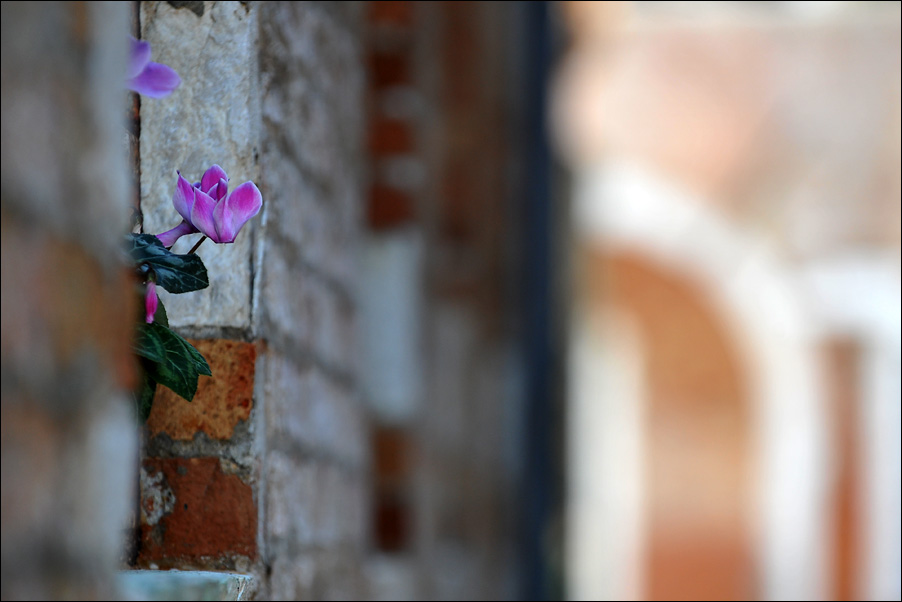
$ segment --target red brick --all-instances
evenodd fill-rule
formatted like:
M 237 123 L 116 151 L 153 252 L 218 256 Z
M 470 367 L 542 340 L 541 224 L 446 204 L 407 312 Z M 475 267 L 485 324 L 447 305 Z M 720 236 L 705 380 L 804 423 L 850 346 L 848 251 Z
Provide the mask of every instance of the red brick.
M 200 376 L 197 392 L 192 402 L 187 401 L 165 387 L 158 386 L 152 410 L 148 422 L 151 437 L 164 433 L 177 440 L 192 440 L 197 432 L 203 432 L 213 439 L 230 439 L 238 422 L 248 420 L 253 404 L 253 396 L 256 349 L 252 343 L 221 339 L 189 340 L 204 356 L 211 367 L 212 377 Z
M 411 78 L 408 58 L 403 54 L 399 53 L 377 52 L 371 54 L 369 58 L 371 85 L 377 89 L 391 86 L 406 85 L 411 84 Z
M 369 14 L 368 19 L 370 23 L 393 24 L 393 25 L 406 26 L 410 25 L 412 21 L 412 2 L 401 0 L 385 0 L 387 1 L 372 2 L 368 3 Z
M 404 121 L 393 119 L 378 119 L 370 127 L 370 151 L 377 156 L 408 153 L 414 149 L 414 140 L 410 125 Z
M 42 369 L 51 374 L 84 359 L 85 350 L 90 347 L 99 355 L 99 364 L 108 367 L 116 383 L 124 388 L 132 388 L 137 382 L 135 357 L 131 349 L 131 340 L 137 324 L 139 299 L 133 292 L 132 270 L 122 269 L 112 271 L 101 267 L 96 258 L 76 244 L 51 237 L 32 224 L 22 221 L 15 214 L 2 210 L 3 289 L 4 293 L 1 343 L 5 369 L 21 370 L 26 374 Z
M 170 512 L 162 516 L 156 524 L 147 524 L 146 515 L 153 511 L 153 491 L 141 491 L 142 514 L 141 545 L 138 563 L 143 566 L 153 563 L 162 568 L 173 566 L 204 566 L 214 568 L 228 568 L 237 555 L 253 559 L 257 553 L 256 540 L 257 514 L 251 487 L 237 476 L 222 472 L 219 458 L 148 458 L 143 461 L 143 468 L 151 478 L 163 474 L 162 482 L 153 486 L 174 495 L 174 503 Z
M 389 187 L 376 185 L 371 188 L 368 209 L 368 221 L 371 228 L 375 230 L 387 229 L 408 223 L 413 220 L 414 216 L 413 200 L 408 193 Z
M 409 433 L 404 429 L 388 427 L 378 427 L 374 430 L 372 443 L 373 447 L 374 466 L 376 477 L 380 484 L 394 485 L 402 482 L 409 477 L 411 460 L 412 444 Z
M 401 497 L 390 495 L 377 495 L 375 511 L 375 534 L 376 545 L 379 550 L 393 552 L 401 551 L 409 545 L 410 541 L 411 508 L 409 503 Z

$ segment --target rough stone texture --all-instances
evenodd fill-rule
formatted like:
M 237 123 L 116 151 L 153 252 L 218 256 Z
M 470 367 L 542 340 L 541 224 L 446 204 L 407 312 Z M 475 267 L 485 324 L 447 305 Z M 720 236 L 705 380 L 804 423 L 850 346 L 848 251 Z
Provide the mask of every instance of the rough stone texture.
M 231 246 L 207 243 L 199 250 L 211 274 L 208 291 L 164 297 L 173 326 L 194 339 L 213 367 L 214 379 L 202 378 L 197 400 L 190 405 L 161 391 L 149 425 L 141 475 L 140 566 L 227 569 L 255 574 L 262 599 L 354 599 L 364 594 L 371 523 L 369 416 L 358 381 L 356 245 L 361 241 L 364 119 L 363 3 L 141 2 L 139 35 L 153 44 L 153 59 L 177 69 L 183 85 L 165 100 L 140 99 L 140 198 L 147 232 L 161 232 L 180 221 L 170 203 L 178 169 L 193 182 L 214 162 L 225 168 L 235 185 L 252 178 L 263 192 L 264 209 Z M 125 231 L 127 202 L 121 134 L 109 116 L 120 116 L 127 16 L 121 4 L 58 3 L 52 7 L 3 4 L 3 597 L 101 597 L 96 584 L 110 583 L 123 516 L 135 481 L 134 434 L 117 390 L 134 382 L 127 334 L 139 307 L 124 275 L 112 268 L 120 240 L 96 233 Z M 437 288 L 463 308 L 437 330 L 454 329 L 453 363 L 431 379 L 423 396 L 431 423 L 414 425 L 433 453 L 419 498 L 409 500 L 420 528 L 420 563 L 403 566 L 401 591 L 414 592 L 421 579 L 431 597 L 500 597 L 510 563 L 501 545 L 513 513 L 505 497 L 513 490 L 498 468 L 500 388 L 498 378 L 499 289 L 509 280 L 498 269 L 507 225 L 519 217 L 501 212 L 509 163 L 497 143 L 506 137 L 496 101 L 506 80 L 484 66 L 468 37 L 486 9 L 472 9 L 453 23 L 457 38 L 417 47 L 432 52 L 408 67 L 442 72 L 445 51 L 466 76 L 453 120 L 437 120 L 424 163 L 435 160 L 451 141 L 457 159 L 444 174 L 409 159 L 423 132 L 391 125 L 423 100 L 386 90 L 387 135 L 406 152 L 383 157 L 379 184 L 419 192 L 420 181 L 429 216 L 440 208 L 456 220 L 435 229 L 470 238 L 441 246 L 431 237 L 427 259 Z M 442 4 L 419 9 L 402 3 L 376 6 L 409 25 L 429 13 L 425 37 L 440 31 L 454 14 Z M 485 306 L 465 298 L 474 291 L 485 294 L 495 311 L 485 319 Z M 445 335 L 430 338 L 428 354 L 440 358 Z M 500 29 L 482 28 L 478 38 L 496 37 Z M 421 316 L 427 326 L 447 315 Z M 188 238 L 175 248 L 183 252 L 195 241 Z M 433 97 L 434 118 L 445 110 Z
M 153 564 L 159 567 L 249 569 L 249 563 L 257 554 L 257 513 L 251 487 L 230 471 L 230 466 L 217 458 L 147 458 L 143 463 L 141 502 L 142 518 L 139 564 L 146 566 Z M 166 504 L 160 513 L 160 500 Z
M 144 521 L 140 562 L 145 565 L 192 567 L 244 567 L 260 577 L 261 597 L 352 597 L 360 590 L 357 569 L 365 546 L 367 426 L 356 383 L 354 280 L 361 202 L 362 97 L 363 69 L 358 39 L 360 12 L 359 3 L 203 3 L 203 11 L 173 7 L 182 3 L 144 2 L 141 8 L 141 35 L 153 44 L 154 60 L 168 64 L 180 73 L 184 84 L 163 101 L 141 102 L 142 207 L 147 232 L 159 232 L 179 221 L 170 203 L 177 168 L 193 182 L 215 161 L 225 168 L 235 184 L 253 177 L 264 195 L 264 209 L 231 246 L 206 243 L 199 250 L 210 272 L 210 289 L 199 294 L 163 297 L 172 325 L 191 339 L 212 365 L 213 379 L 202 377 L 195 400 L 190 404 L 160 388 L 149 422 L 142 486 Z M 228 477 L 232 493 L 222 495 L 217 504 L 239 504 L 240 521 L 219 525 L 195 509 L 203 492 L 222 488 Z M 253 514 L 257 523 L 251 552 L 244 516 Z M 176 252 L 187 250 L 196 236 L 177 243 Z
M 256 352 L 254 344 L 222 339 L 189 340 L 207 360 L 213 373 L 212 377 L 200 376 L 197 393 L 190 403 L 162 385 L 158 387 L 151 413 L 147 423 L 151 438 L 164 433 L 174 440 L 192 440 L 197 433 L 202 432 L 213 439 L 226 440 L 232 437 L 239 422 L 248 420 L 253 406 L 254 373 Z
M 328 457 L 337 462 L 360 468 L 365 460 L 366 426 L 352 387 L 333 378 L 313 363 L 302 365 L 271 349 L 267 355 L 265 375 L 265 393 L 268 405 L 265 420 L 268 444 L 275 448 L 296 448 L 305 453 Z
M 2 599 L 105 599 L 122 550 L 137 462 L 136 432 L 125 390 L 134 381 L 129 348 L 134 305 L 130 280 L 120 258 L 121 235 L 127 231 L 128 189 L 123 134 L 125 93 L 122 87 L 126 56 L 127 6 L 115 3 L 2 3 L 2 109 L 0 179 L 2 203 L 2 408 Z
M 349 3 L 340 10 L 329 10 L 326 4 L 300 2 L 290 6 L 274 3 L 261 6 L 261 82 L 264 92 L 261 106 L 264 131 L 261 160 L 265 197 L 272 200 L 271 227 L 283 238 L 278 245 L 298 251 L 295 260 L 323 272 L 324 278 L 348 284 L 353 275 L 353 254 L 348 247 L 355 244 L 361 211 L 361 141 L 363 120 L 362 101 L 363 72 L 358 38 L 360 3 Z
M 298 244 L 276 240 L 268 241 L 265 259 L 265 265 L 260 276 L 260 327 L 272 346 L 280 349 L 289 350 L 298 357 L 304 356 L 320 363 L 338 379 L 348 379 L 355 367 L 354 309 L 350 296 L 350 286 L 328 279 L 322 272 L 298 259 Z
M 261 440 L 265 441 L 262 496 L 262 560 L 268 570 L 261 584 L 261 596 L 273 599 L 312 599 L 355 598 L 361 594 L 360 568 L 367 536 L 366 423 L 356 381 L 355 308 L 354 300 L 355 256 L 361 210 L 361 174 L 363 65 L 359 45 L 359 3 L 266 3 L 260 7 L 261 44 L 262 124 L 260 167 L 263 194 L 268 203 L 267 232 L 259 279 L 258 334 L 267 341 L 258 361 L 258 408 L 263 408 Z
M 248 180 L 258 182 L 259 97 L 257 67 L 257 3 L 223 2 L 206 2 L 202 17 L 187 8 L 175 8 L 166 2 L 141 2 L 141 36 L 152 44 L 154 61 L 169 65 L 179 73 L 183 83 L 171 96 L 161 100 L 142 99 L 140 148 L 141 158 L 141 201 L 145 232 L 158 233 L 177 225 L 181 220 L 171 204 L 178 169 L 190 182 L 198 181 L 209 166 L 219 163 L 230 177 L 230 189 Z M 209 271 L 210 288 L 185 295 L 160 294 L 170 314 L 171 324 L 176 327 L 230 327 L 249 330 L 252 320 L 251 299 L 255 229 L 260 227 L 263 218 L 259 215 L 246 225 L 233 244 L 217 245 L 208 241 L 198 250 Z M 179 241 L 173 251 L 187 252 L 200 235 L 192 235 Z M 264 211 L 268 200 L 264 194 Z

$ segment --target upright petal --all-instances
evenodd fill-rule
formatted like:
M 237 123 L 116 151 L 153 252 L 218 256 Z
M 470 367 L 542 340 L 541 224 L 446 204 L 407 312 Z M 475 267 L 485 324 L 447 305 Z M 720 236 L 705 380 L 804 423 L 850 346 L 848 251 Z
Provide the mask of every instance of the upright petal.
M 177 73 L 171 68 L 160 63 L 150 62 L 146 66 L 138 75 L 128 80 L 127 85 L 128 88 L 143 95 L 153 98 L 161 98 L 167 96 L 180 85 L 181 80 Z
M 213 185 L 210 189 L 206 191 L 209 196 L 218 202 L 220 200 L 227 194 L 228 187 L 228 183 L 225 179 L 221 179 L 217 184 Z
M 222 179 L 228 181 L 228 177 L 225 171 L 218 165 L 214 163 L 204 174 L 201 181 L 201 189 L 212 196 L 211 189 L 219 184 Z
M 151 47 L 148 42 L 130 37 L 130 57 L 127 72 L 127 78 L 131 79 L 136 77 L 143 71 L 150 61 L 151 55 Z
M 191 222 L 195 228 L 215 242 L 221 242 L 214 224 L 214 210 L 218 204 L 211 197 L 201 190 L 196 190 L 195 201 L 194 205 L 192 209 Z
M 220 240 L 215 242 L 228 243 L 234 242 L 238 233 L 245 223 L 259 212 L 262 206 L 262 195 L 253 182 L 248 181 L 235 188 L 224 200 L 219 202 L 215 208 L 213 217 Z
M 156 285 L 154 281 L 147 282 L 147 287 L 145 299 L 146 323 L 153 323 L 155 314 L 158 307 L 158 297 L 156 291 Z
M 172 246 L 181 236 L 197 232 L 197 231 L 189 222 L 183 221 L 174 228 L 165 232 L 156 235 L 158 239 L 162 242 L 163 246 L 168 248 Z
M 177 211 L 186 221 L 191 222 L 191 213 L 195 200 L 195 195 L 196 189 L 178 172 L 177 186 L 173 196 L 173 205 Z
M 218 185 L 215 195 L 211 194 L 211 195 L 217 202 L 224 198 L 227 194 L 228 190 L 228 179 L 221 179 Z

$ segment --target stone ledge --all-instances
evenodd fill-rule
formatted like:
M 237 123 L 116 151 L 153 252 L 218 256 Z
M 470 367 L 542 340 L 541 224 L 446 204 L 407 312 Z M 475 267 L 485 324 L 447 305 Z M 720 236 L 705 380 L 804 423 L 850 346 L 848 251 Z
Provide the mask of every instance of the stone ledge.
M 172 600 L 201 601 L 247 600 L 252 590 L 253 577 L 235 573 L 205 571 L 151 570 L 130 570 L 117 573 L 117 586 L 124 599 L 158 601 Z

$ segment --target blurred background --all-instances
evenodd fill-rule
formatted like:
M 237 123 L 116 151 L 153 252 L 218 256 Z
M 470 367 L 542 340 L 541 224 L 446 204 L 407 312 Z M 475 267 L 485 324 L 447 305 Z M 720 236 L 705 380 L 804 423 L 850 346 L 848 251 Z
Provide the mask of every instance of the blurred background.
M 900 599 L 902 595 L 902 169 L 900 2 L 391 2 L 230 2 L 2 3 L 2 598 L 143 599 L 126 577 L 144 568 L 165 579 L 166 569 L 230 571 L 254 576 L 248 595 L 263 599 Z M 139 377 L 129 347 L 140 300 L 117 249 L 135 208 L 151 233 L 174 226 L 171 191 L 176 168 L 196 179 L 211 163 L 221 163 L 235 183 L 252 178 L 263 192 L 264 210 L 233 245 L 200 247 L 213 284 L 197 296 L 165 297 L 171 325 L 204 352 L 214 371 L 190 406 L 162 389 L 147 424 L 135 429 L 129 396 Z M 151 43 L 154 58 L 179 72 L 183 85 L 167 100 L 127 97 L 122 85 L 128 32 Z
M 572 41 L 554 77 L 552 122 L 561 153 L 570 170 L 575 274 L 570 336 L 567 436 L 567 582 L 573 598 L 740 599 L 891 599 L 900 597 L 900 16 L 898 3 L 786 2 L 638 2 L 634 3 L 567 3 L 561 8 Z

